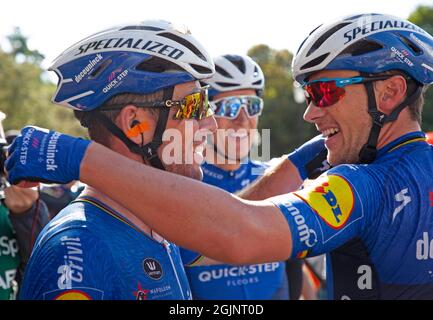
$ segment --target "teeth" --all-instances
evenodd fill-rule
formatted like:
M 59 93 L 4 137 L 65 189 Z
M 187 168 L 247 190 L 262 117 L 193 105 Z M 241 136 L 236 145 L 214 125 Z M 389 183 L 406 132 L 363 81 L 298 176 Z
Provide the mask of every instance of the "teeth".
M 337 128 L 329 128 L 331 129 L 327 129 L 322 132 L 322 135 L 325 137 L 327 137 L 331 135 L 339 132 L 339 129 Z

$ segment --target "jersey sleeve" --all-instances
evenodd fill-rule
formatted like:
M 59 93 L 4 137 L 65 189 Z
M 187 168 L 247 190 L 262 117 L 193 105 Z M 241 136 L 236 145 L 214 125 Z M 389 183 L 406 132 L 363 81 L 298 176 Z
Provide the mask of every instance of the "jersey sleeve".
M 362 236 L 375 221 L 375 213 L 381 210 L 381 191 L 371 174 L 365 166 L 347 165 L 342 165 L 328 171 L 302 189 L 292 193 L 275 197 L 270 199 L 281 211 L 288 222 L 292 235 L 293 248 L 291 258 L 304 258 L 310 256 L 314 256 L 331 251 L 353 238 Z
M 98 300 L 115 299 L 116 284 L 119 280 L 118 273 L 115 267 L 116 264 L 107 245 L 82 227 L 81 229 L 69 229 L 51 237 L 41 245 L 37 244 L 27 267 L 19 299 L 30 300 Z

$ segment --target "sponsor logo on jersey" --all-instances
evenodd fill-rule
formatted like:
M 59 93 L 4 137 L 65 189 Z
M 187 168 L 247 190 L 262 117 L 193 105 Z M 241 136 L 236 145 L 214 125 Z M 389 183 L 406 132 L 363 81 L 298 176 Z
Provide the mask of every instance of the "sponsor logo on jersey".
M 48 292 L 43 293 L 43 299 L 46 300 L 102 300 L 104 295 L 103 291 L 94 288 L 84 287 L 77 287 L 72 289 L 66 290 L 56 290 Z
M 148 298 L 148 296 L 149 290 L 143 289 L 141 286 L 140 281 L 138 284 L 137 290 L 133 292 L 133 294 L 136 298 L 136 300 L 147 300 Z
M 76 284 L 82 283 L 83 279 L 84 264 L 83 257 L 83 252 L 80 238 L 71 238 L 64 235 L 60 240 L 62 245 L 65 250 L 64 260 L 64 264 L 58 267 L 57 272 L 60 275 L 58 279 L 57 284 L 59 289 L 71 289 Z
M 319 178 L 317 182 L 309 186 L 302 190 L 295 192 L 296 195 L 309 205 L 326 224 L 332 228 L 337 230 L 342 228 L 345 226 L 351 215 L 354 207 L 354 194 L 352 188 L 345 178 L 335 175 L 326 175 Z
M 163 270 L 161 265 L 156 259 L 150 258 L 145 258 L 143 262 L 143 269 L 147 276 L 154 280 L 159 280 L 162 278 L 163 274 Z
M 78 290 L 70 290 L 63 292 L 53 299 L 56 300 L 93 300 L 91 296 L 85 292 Z
M 428 232 L 423 232 L 423 235 L 422 239 L 418 240 L 416 243 L 416 259 L 421 261 L 424 260 L 433 259 L 433 239 L 430 239 L 429 234 Z
M 245 266 L 223 267 L 208 271 L 203 271 L 199 273 L 198 278 L 200 282 L 207 282 L 227 278 L 236 278 L 238 277 L 243 278 L 248 276 L 261 274 L 264 273 L 270 273 L 274 272 L 278 270 L 281 264 L 277 262 L 269 263 L 253 265 Z

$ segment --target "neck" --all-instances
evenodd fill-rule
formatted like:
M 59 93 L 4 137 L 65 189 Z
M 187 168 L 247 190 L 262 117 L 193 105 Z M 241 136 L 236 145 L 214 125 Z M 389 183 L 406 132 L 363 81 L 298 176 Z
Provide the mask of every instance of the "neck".
M 421 131 L 421 128 L 417 121 L 412 120 L 408 110 L 406 109 L 402 111 L 397 120 L 386 124 L 382 129 L 379 136 L 379 139 L 377 148 L 379 149 L 407 133 L 417 131 Z

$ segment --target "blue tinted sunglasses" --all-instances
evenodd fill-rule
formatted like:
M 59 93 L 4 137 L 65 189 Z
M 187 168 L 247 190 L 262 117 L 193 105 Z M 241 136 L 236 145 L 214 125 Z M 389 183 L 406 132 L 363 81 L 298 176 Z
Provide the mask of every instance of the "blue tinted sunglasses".
M 263 101 L 260 97 L 254 96 L 232 96 L 230 97 L 226 97 L 210 102 L 214 110 L 215 117 L 220 117 L 224 118 L 233 119 L 237 118 L 243 107 L 250 118 L 260 116 L 263 109 Z

